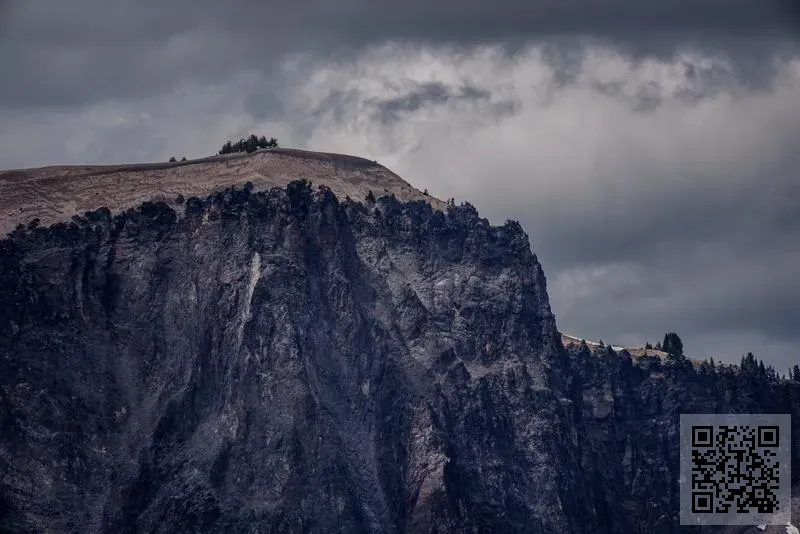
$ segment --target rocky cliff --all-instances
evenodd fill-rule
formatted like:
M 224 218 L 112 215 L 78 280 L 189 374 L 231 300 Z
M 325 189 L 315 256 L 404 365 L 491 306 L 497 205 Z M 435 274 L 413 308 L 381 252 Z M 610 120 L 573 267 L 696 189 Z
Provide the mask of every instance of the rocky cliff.
M 714 366 L 685 359 L 676 362 L 652 356 L 632 357 L 627 351 L 615 352 L 608 347 L 593 350 L 585 345 L 570 345 L 567 350 L 570 363 L 568 396 L 576 401 L 573 417 L 575 431 L 581 436 L 579 449 L 582 477 L 591 493 L 589 499 L 601 532 L 692 532 L 689 527 L 679 528 L 675 513 L 679 508 L 679 450 L 678 445 L 680 413 L 792 413 L 792 517 L 797 521 L 800 511 L 800 383 L 744 373 L 735 365 Z M 708 528 L 709 532 L 741 533 L 757 532 L 751 527 L 732 526 L 724 528 Z M 784 534 L 786 527 L 770 526 L 766 532 Z
M 46 228 L 19 228 L 0 244 L 0 532 L 683 532 L 677 523 L 677 415 L 682 411 L 798 411 L 800 384 L 768 384 L 703 374 L 691 364 L 670 366 L 563 347 L 548 301 L 545 276 L 519 223 L 493 227 L 468 204 L 437 210 L 425 201 L 382 197 L 373 203 L 339 199 L 331 189 L 294 181 L 285 187 L 259 191 L 250 184 L 196 197 L 92 211 Z

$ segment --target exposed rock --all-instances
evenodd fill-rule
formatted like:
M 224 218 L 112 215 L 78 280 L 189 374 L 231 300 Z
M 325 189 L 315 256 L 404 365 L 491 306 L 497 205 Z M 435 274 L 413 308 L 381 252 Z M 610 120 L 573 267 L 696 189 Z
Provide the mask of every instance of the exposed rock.
M 2 246 L 0 276 L 0 383 L 3 405 L 0 469 L 5 507 L 0 522 L 4 530 L 107 532 L 286 531 L 570 531 L 577 527 L 572 513 L 578 473 L 565 468 L 571 431 L 564 426 L 558 395 L 550 388 L 550 367 L 564 357 L 546 295 L 544 276 L 518 223 L 492 228 L 468 205 L 441 213 L 422 202 L 404 204 L 388 196 L 371 206 L 339 202 L 328 188 L 314 191 L 299 182 L 266 193 L 228 189 L 205 200 L 187 199 L 183 217 L 167 205 L 154 202 L 113 217 L 103 209 L 67 225 L 15 232 Z
M 389 195 L 367 204 L 338 200 L 331 189 L 291 181 L 287 187 L 258 192 L 259 187 L 230 188 L 202 198 L 165 187 L 169 200 L 185 193 L 183 203 L 147 202 L 133 209 L 100 209 L 48 227 L 22 227 L 0 244 L 0 532 L 545 532 L 550 533 L 687 532 L 678 525 L 678 417 L 681 412 L 775 412 L 799 414 L 800 383 L 755 381 L 726 368 L 709 373 L 688 361 L 665 362 L 655 357 L 563 346 L 549 305 L 544 274 L 518 222 L 492 228 L 469 204 L 435 211 L 427 201 L 402 202 Z M 794 417 L 794 484 L 800 479 L 800 419 Z

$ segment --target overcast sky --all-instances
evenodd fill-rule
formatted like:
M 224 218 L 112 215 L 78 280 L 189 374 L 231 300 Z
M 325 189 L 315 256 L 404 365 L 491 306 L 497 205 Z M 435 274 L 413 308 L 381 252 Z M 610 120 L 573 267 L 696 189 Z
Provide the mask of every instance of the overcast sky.
M 781 370 L 800 359 L 800 3 L 780 0 L 345 0 L 240 1 L 178 0 L 0 0 L 0 169 L 56 164 L 137 162 L 215 153 L 223 140 L 254 132 L 277 137 L 282 145 L 356 154 L 380 161 L 415 185 L 443 198 L 469 201 L 494 223 L 520 219 L 547 274 L 551 301 L 561 331 L 619 345 L 659 340 L 666 331 L 678 331 L 690 356 L 736 361 L 749 350 Z

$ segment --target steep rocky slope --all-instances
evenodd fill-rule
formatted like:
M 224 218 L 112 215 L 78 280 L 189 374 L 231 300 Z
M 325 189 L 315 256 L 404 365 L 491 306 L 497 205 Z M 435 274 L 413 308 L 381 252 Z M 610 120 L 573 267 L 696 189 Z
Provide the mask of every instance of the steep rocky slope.
M 518 223 L 493 229 L 468 205 L 444 214 L 422 202 L 403 204 L 388 197 L 371 206 L 337 201 L 332 192 L 296 184 L 264 194 L 229 189 L 206 200 L 188 199 L 184 218 L 164 204 L 149 204 L 111 219 L 106 209 L 71 224 L 16 233 L 2 244 L 0 374 L 3 408 L 0 465 L 5 508 L 0 523 L 8 530 L 107 531 L 448 531 L 468 525 L 495 532 L 524 529 L 570 530 L 573 513 L 568 459 L 560 401 L 550 386 L 549 370 L 562 353 L 545 291 L 544 276 Z
M 793 517 L 800 515 L 800 385 L 796 382 L 771 380 L 757 375 L 747 375 L 735 366 L 712 367 L 685 359 L 681 361 L 666 361 L 656 356 L 633 357 L 626 351 L 616 352 L 608 348 L 592 350 L 589 346 L 569 345 L 567 351 L 570 362 L 568 396 L 577 400 L 573 419 L 575 431 L 581 436 L 580 451 L 582 476 L 593 493 L 590 499 L 603 532 L 684 532 L 676 527 L 675 511 L 679 508 L 679 452 L 678 445 L 680 413 L 792 413 L 792 445 Z M 750 532 L 750 527 L 729 527 L 709 530 L 730 533 Z M 785 527 L 770 526 L 766 532 L 783 534 Z
M 63 222 L 70 200 L 53 194 L 41 209 L 60 222 L 51 227 L 19 229 L 0 244 L 0 531 L 17 532 L 686 532 L 677 525 L 677 416 L 688 411 L 799 411 L 800 384 L 755 382 L 735 374 L 704 374 L 692 364 L 670 365 L 563 346 L 548 301 L 545 276 L 519 223 L 492 227 L 469 205 L 433 210 L 427 197 L 405 203 L 392 196 L 364 203 L 336 198 L 332 187 L 316 187 L 325 171 L 344 181 L 349 171 L 361 177 L 352 197 L 388 176 L 378 169 L 344 170 L 327 154 L 315 160 L 314 188 L 300 181 L 269 190 L 249 184 L 191 198 L 191 191 L 155 185 L 149 193 L 141 169 L 127 172 L 142 195 L 183 194 L 189 198 L 131 206 L 112 191 L 113 205 Z M 214 188 L 211 175 L 187 187 Z M 282 158 L 278 153 L 250 158 Z

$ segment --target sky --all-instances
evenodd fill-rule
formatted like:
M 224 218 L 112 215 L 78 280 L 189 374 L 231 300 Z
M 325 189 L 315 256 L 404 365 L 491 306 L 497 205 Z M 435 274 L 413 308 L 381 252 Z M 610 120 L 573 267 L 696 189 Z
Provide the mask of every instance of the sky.
M 800 356 L 800 2 L 777 0 L 425 0 L 162 1 L 146 0 L 0 0 L 0 168 L 154 161 L 215 154 L 224 140 L 254 133 L 277 137 L 282 146 L 348 153 L 378 160 L 416 186 L 444 199 L 470 202 L 495 225 L 514 218 L 522 223 L 547 274 L 551 304 L 562 332 L 619 345 L 640 345 L 675 330 L 681 336 L 688 356 L 735 362 L 749 350 L 782 372 Z

